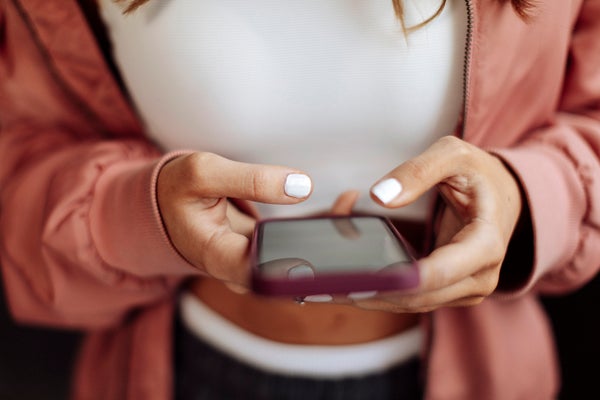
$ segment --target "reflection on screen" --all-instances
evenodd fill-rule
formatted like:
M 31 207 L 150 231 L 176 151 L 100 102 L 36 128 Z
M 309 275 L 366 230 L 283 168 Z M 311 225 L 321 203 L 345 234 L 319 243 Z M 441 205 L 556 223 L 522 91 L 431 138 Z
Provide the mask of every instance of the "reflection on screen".
M 264 225 L 259 250 L 260 257 L 259 261 L 260 267 L 271 275 L 287 274 L 299 277 L 321 272 L 331 273 L 345 271 L 343 272 L 377 271 L 392 264 L 411 261 L 411 259 L 389 228 L 382 219 L 373 217 L 345 217 L 330 219 L 313 219 L 289 221 L 273 221 Z

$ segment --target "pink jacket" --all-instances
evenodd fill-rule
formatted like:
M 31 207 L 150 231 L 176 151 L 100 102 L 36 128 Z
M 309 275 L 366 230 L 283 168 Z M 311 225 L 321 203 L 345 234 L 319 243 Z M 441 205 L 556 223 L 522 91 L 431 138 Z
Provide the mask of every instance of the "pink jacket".
M 22 322 L 80 329 L 90 332 L 80 355 L 74 387 L 75 399 L 168 399 L 172 397 L 171 330 L 176 291 L 182 280 L 198 273 L 175 252 L 162 225 L 155 198 L 156 171 L 173 155 L 163 155 L 145 138 L 136 115 L 112 75 L 75 0 L 0 0 L 0 254 L 6 294 L 14 318 Z M 532 20 L 526 24 L 512 12 L 509 3 L 498 0 L 470 0 L 464 119 L 460 136 L 501 156 L 520 179 L 530 210 L 533 235 L 522 235 L 534 244 L 533 261 L 517 248 L 511 249 L 497 293 L 477 307 L 438 310 L 431 317 L 428 352 L 425 356 L 428 399 L 547 399 L 555 396 L 559 385 L 551 329 L 534 295 L 540 292 L 564 292 L 581 286 L 597 272 L 600 261 L 600 0 L 568 0 L 537 2 Z

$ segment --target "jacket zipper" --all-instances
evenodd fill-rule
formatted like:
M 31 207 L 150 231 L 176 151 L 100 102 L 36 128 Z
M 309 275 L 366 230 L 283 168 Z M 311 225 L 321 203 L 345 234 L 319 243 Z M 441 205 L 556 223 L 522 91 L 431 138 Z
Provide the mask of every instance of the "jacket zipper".
M 463 85 L 462 89 L 463 103 L 462 122 L 459 137 L 464 138 L 466 130 L 469 104 L 469 83 L 472 55 L 473 25 L 473 0 L 465 0 L 467 16 L 467 26 L 465 44 L 463 71 Z M 422 378 L 424 382 L 424 389 L 423 398 L 427 398 L 427 384 L 426 379 L 429 374 L 428 372 L 430 363 L 431 349 L 433 341 L 435 321 L 433 316 L 430 312 L 428 319 L 427 317 L 425 321 L 425 327 L 427 334 L 427 342 L 425 348 L 424 364 L 422 370 Z M 437 212 L 434 212 L 433 216 L 437 216 Z
M 473 25 L 473 0 L 465 0 L 467 15 L 467 27 L 465 44 L 465 48 L 463 70 L 463 108 L 462 125 L 460 134 L 460 138 L 464 138 L 466 130 L 469 104 L 469 84 L 472 49 Z

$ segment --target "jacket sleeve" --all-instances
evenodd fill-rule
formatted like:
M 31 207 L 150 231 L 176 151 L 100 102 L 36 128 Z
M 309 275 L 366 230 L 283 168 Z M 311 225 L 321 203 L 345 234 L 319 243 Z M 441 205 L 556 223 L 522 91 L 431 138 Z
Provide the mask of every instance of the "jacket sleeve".
M 136 307 L 158 300 L 173 293 L 174 288 L 183 277 L 197 274 L 198 270 L 186 262 L 171 245 L 161 221 L 155 197 L 156 178 L 161 165 L 178 154 L 171 154 L 161 157 L 154 148 L 142 140 L 105 140 L 87 141 L 75 138 L 66 130 L 21 126 L 1 129 L 0 134 L 0 152 L 1 260 L 6 294 L 13 317 L 20 321 L 76 328 L 95 328 L 117 323 Z
M 508 164 L 521 182 L 529 208 L 534 245 L 533 270 L 518 287 L 513 287 L 513 295 L 518 295 L 534 287 L 542 292 L 553 293 L 565 292 L 581 286 L 594 276 L 600 267 L 600 4 L 598 0 L 584 1 L 573 33 L 565 81 L 559 110 L 552 125 L 534 132 L 525 142 L 514 148 L 494 151 Z M 518 259 L 520 254 L 511 254 L 511 260 Z

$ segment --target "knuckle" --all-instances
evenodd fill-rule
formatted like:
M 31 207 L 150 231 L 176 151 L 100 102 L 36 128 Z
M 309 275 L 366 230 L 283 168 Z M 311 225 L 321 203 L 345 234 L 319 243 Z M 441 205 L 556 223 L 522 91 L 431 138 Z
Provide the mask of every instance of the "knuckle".
M 446 148 L 454 149 L 459 150 L 464 147 L 465 142 L 461 139 L 455 136 L 450 135 L 446 135 L 438 139 L 437 142 L 440 146 L 441 145 Z
M 218 156 L 212 153 L 204 152 L 197 152 L 188 156 L 186 165 L 185 165 L 187 177 L 194 187 L 201 189 L 207 187 L 211 184 L 209 177 L 205 172 L 218 158 Z
M 419 158 L 415 158 L 407 161 L 404 163 L 404 167 L 408 174 L 410 174 L 415 180 L 420 181 L 425 180 L 429 175 L 429 166 L 426 161 Z
M 492 295 L 496 290 L 498 286 L 499 281 L 499 277 L 500 269 L 498 265 L 498 268 L 494 268 L 490 273 L 487 282 L 488 287 L 487 285 L 486 297 Z
M 448 151 L 460 158 L 467 157 L 471 156 L 473 152 L 473 146 L 469 144 L 463 140 L 454 136 L 445 136 L 437 140 L 437 144 L 444 147 Z
M 202 167 L 213 163 L 218 157 L 216 154 L 208 152 L 195 152 L 190 155 L 190 160 L 197 166 Z
M 489 269 L 481 272 L 477 275 L 474 278 L 477 289 L 473 292 L 475 296 L 484 298 L 489 296 L 496 290 L 498 282 L 498 276 L 497 269 Z
M 505 254 L 506 249 L 504 244 L 504 240 L 498 233 L 494 238 L 491 247 L 490 252 L 492 260 L 492 266 L 500 265 L 503 261 Z
M 268 190 L 268 183 L 267 185 L 268 180 L 265 172 L 260 169 L 255 169 L 249 176 L 249 182 L 248 186 L 252 196 L 255 198 L 263 198 L 267 194 Z
M 422 282 L 421 284 L 424 289 L 429 291 L 439 289 L 448 285 L 452 279 L 451 272 L 448 268 L 429 268 L 426 273 L 422 274 Z
M 489 244 L 488 249 L 488 260 L 487 265 L 490 269 L 501 264 L 503 260 L 504 255 L 501 244 L 497 243 L 498 242 L 494 242 Z
M 190 169 L 194 171 L 201 176 L 201 171 L 202 171 L 214 165 L 216 161 L 221 157 L 213 153 L 207 152 L 195 152 L 188 157 L 189 164 L 188 165 Z
M 486 255 L 487 260 L 487 264 L 490 268 L 501 264 L 504 258 L 506 250 L 505 241 L 500 231 L 493 225 L 485 223 L 487 228 L 485 232 L 482 232 L 481 238 L 483 239 L 482 245 L 485 250 L 484 254 Z

